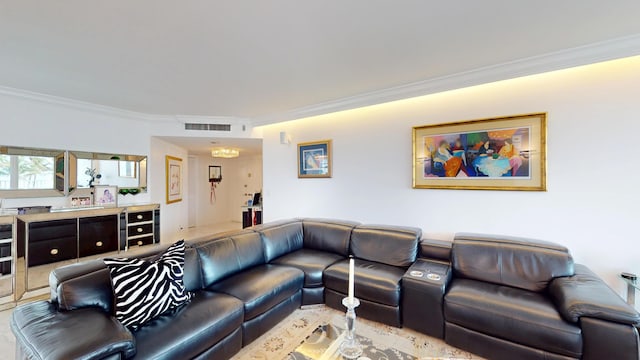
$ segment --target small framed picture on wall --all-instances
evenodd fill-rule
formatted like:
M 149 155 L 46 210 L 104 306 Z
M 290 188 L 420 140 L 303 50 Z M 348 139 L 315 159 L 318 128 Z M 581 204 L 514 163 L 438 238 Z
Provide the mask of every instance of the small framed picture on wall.
M 332 140 L 324 140 L 320 141 L 302 143 L 298 144 L 298 178 L 328 178 L 332 177 L 332 155 L 331 150 L 332 144 Z

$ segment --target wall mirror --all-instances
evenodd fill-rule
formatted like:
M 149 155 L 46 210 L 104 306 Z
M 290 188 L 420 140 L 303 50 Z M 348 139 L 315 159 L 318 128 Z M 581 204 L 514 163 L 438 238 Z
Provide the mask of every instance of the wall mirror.
M 146 191 L 147 183 L 147 157 L 139 155 L 98 153 L 73 151 L 69 153 L 70 175 L 69 191 L 73 191 L 77 188 L 88 188 L 94 185 L 107 185 L 116 186 L 127 193 L 136 193 L 140 191 Z
M 0 197 L 40 197 L 64 195 L 65 190 L 66 172 L 65 161 L 67 156 L 65 150 L 4 146 L 0 146 Z

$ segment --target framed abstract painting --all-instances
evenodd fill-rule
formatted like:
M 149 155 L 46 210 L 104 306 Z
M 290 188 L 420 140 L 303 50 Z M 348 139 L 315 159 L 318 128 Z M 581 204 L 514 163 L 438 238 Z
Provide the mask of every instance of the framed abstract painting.
M 507 190 L 546 191 L 546 113 L 531 114 L 413 127 L 413 187 L 431 189 Z
M 324 141 L 308 142 L 298 144 L 298 178 L 330 178 L 332 175 L 332 157 L 331 150 L 332 140 L 322 140 Z

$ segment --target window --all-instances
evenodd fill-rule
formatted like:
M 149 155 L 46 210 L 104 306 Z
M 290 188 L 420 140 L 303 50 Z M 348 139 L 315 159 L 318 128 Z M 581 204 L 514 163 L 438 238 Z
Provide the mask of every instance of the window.
M 54 158 L 45 156 L 13 155 L 0 155 L 0 189 L 6 190 L 21 189 L 19 190 L 34 189 L 54 189 L 55 181 Z

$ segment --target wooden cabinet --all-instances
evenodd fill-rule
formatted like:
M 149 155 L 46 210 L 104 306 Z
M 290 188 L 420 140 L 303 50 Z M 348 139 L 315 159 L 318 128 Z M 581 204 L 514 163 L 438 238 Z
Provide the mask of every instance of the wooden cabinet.
M 99 254 L 118 250 L 118 215 L 105 215 L 79 218 L 32 222 L 28 224 L 28 266 L 34 266 Z
M 159 243 L 159 209 L 140 209 L 132 208 L 127 210 L 126 213 L 122 216 L 126 221 L 124 228 L 124 235 L 126 240 L 125 245 L 125 250 L 132 246 L 141 246 L 150 244 Z
M 160 215 L 158 204 L 119 207 L 79 209 L 66 209 L 53 212 L 0 216 L 0 307 L 4 298 L 8 298 L 4 291 L 6 288 L 9 295 L 13 294 L 15 299 L 20 299 L 33 291 L 38 291 L 48 286 L 48 274 L 56 267 L 80 261 L 87 258 L 100 257 L 127 256 L 122 253 L 129 246 L 159 243 Z

